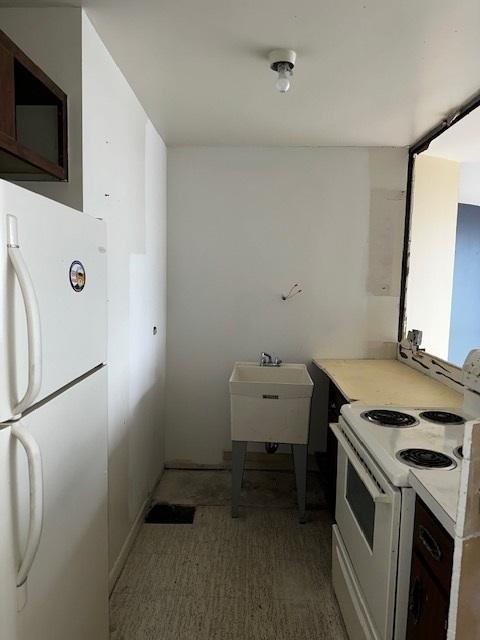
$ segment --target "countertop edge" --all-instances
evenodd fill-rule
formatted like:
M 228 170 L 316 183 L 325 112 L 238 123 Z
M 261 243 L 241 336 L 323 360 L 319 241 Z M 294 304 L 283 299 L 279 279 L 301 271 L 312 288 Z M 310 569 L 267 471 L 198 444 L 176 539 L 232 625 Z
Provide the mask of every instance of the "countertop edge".
M 349 403 L 356 402 L 359 400 L 356 398 L 349 396 L 347 392 L 342 388 L 338 380 L 334 378 L 330 372 L 326 368 L 320 364 L 320 359 L 313 359 L 312 361 L 315 366 L 326 375 L 331 382 L 338 390 Z

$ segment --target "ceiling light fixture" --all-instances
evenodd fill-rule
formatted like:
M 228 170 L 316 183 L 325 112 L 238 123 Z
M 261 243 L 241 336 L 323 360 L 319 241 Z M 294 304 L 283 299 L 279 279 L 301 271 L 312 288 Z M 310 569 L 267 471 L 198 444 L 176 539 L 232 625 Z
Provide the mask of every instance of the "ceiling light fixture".
M 296 58 L 296 52 L 288 49 L 277 49 L 270 52 L 269 56 L 270 68 L 278 74 L 278 78 L 275 87 L 282 93 L 286 93 L 290 87 L 290 79 L 293 74 L 293 70 L 295 66 Z

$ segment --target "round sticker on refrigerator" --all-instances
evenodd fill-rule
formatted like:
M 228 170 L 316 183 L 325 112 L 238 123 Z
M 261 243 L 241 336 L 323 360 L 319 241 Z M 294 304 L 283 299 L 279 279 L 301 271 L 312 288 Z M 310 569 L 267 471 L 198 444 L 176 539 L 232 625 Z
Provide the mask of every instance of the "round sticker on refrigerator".
M 84 288 L 86 281 L 86 275 L 85 270 L 83 265 L 80 261 L 76 260 L 72 262 L 70 267 L 69 276 L 70 283 L 75 292 L 81 292 Z

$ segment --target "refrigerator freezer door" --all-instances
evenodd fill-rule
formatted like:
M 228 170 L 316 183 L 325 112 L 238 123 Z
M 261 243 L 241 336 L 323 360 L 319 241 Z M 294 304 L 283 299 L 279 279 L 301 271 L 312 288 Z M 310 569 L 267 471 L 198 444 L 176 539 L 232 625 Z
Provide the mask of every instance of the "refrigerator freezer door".
M 103 222 L 0 179 L 0 422 L 8 420 L 15 412 L 15 408 L 27 389 L 32 368 L 29 359 L 26 305 L 7 245 L 11 239 L 12 218 L 16 219 L 19 249 L 25 266 L 28 270 L 38 302 L 40 326 L 30 343 L 41 336 L 41 383 L 39 392 L 33 402 L 41 400 L 106 360 L 106 270 L 105 227 Z
M 19 603 L 26 598 L 26 604 L 16 615 L 16 633 L 11 640 L 84 640 L 88 638 L 103 640 L 108 639 L 107 493 L 106 368 L 102 368 L 29 414 L 21 421 L 38 443 L 42 455 L 44 498 L 43 529 L 37 553 L 28 575 L 23 591 L 17 590 Z M 14 487 L 12 505 L 13 531 L 17 532 L 14 549 L 18 568 L 24 554 L 29 515 L 28 474 L 25 451 L 12 436 Z M 0 622 L 0 638 L 5 637 Z

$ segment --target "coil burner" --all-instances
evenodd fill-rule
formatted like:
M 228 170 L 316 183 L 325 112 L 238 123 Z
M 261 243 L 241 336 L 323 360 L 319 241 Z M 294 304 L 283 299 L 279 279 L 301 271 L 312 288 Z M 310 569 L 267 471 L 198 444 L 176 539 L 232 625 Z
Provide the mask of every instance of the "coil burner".
M 463 459 L 463 445 L 459 445 L 461 446 L 456 447 L 453 452 L 456 457 L 460 459 Z
M 433 410 L 431 411 L 424 411 L 419 414 L 420 418 L 424 419 L 428 421 L 440 424 L 451 425 L 462 425 L 465 421 L 463 417 L 459 415 L 444 411 Z
M 421 469 L 452 469 L 457 466 L 455 461 L 450 457 L 442 452 L 426 449 L 408 448 L 410 449 L 404 449 L 396 453 L 396 458 L 411 467 Z
M 374 409 L 362 413 L 361 417 L 368 421 L 381 426 L 401 428 L 411 427 L 417 425 L 418 422 L 414 416 L 402 412 L 385 409 Z

